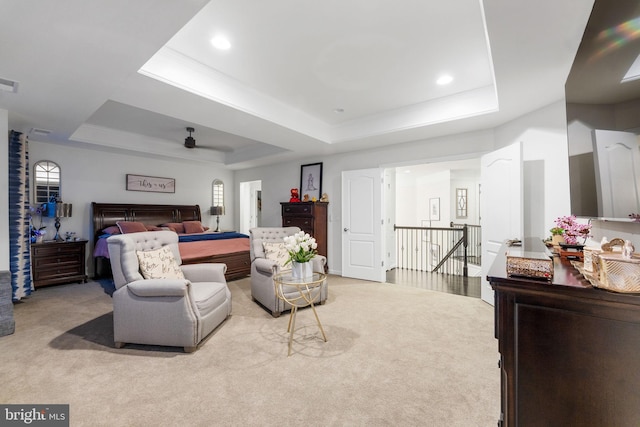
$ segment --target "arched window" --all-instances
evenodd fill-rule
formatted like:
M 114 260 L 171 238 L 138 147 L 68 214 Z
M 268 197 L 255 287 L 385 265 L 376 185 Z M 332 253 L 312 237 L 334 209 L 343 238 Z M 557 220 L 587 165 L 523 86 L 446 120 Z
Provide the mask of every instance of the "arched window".
M 34 203 L 39 205 L 40 204 L 48 202 L 53 198 L 56 200 L 60 200 L 61 190 L 61 171 L 59 166 L 54 162 L 45 160 L 35 163 L 34 168 Z
M 223 181 L 218 179 L 214 179 L 212 186 L 212 207 L 224 207 L 224 186 Z

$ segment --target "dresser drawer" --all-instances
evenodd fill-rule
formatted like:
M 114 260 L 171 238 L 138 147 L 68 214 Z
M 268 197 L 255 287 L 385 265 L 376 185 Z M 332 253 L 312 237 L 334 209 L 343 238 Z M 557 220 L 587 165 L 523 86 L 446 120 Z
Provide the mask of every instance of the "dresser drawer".
M 64 265 L 72 264 L 78 266 L 82 263 L 81 254 L 79 253 L 62 253 L 52 256 L 40 257 L 36 257 L 32 259 L 32 265 L 36 268 L 47 268 L 51 266 Z
M 288 216 L 292 215 L 301 216 L 313 216 L 313 205 L 304 203 L 291 203 L 293 204 L 282 205 L 282 216 Z
M 32 246 L 34 257 L 43 257 L 56 256 L 62 254 L 79 254 L 84 253 L 84 245 L 69 243 L 64 244 L 56 243 L 43 243 L 39 244 L 36 244 Z
M 78 280 L 77 277 L 83 277 L 84 273 L 80 271 L 80 265 L 76 264 L 70 264 L 66 265 L 62 264 L 48 268 L 35 269 L 33 273 L 33 280 L 37 282 L 45 280 L 54 281 L 60 280 L 65 281 L 70 278 L 70 280 Z
M 311 234 L 311 231 L 313 231 L 313 218 L 295 217 L 283 217 L 283 227 L 297 226 L 302 230 Z

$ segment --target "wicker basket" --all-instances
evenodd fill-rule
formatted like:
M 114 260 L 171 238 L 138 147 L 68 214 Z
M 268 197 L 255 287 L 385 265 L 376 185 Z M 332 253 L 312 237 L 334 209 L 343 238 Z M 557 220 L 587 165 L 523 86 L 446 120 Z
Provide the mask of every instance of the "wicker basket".
M 601 248 L 588 247 L 584 247 L 583 252 L 583 257 L 584 269 L 591 274 L 594 270 L 594 255 L 602 252 Z
M 634 256 L 629 259 L 624 257 L 619 253 L 609 252 L 593 253 L 593 272 L 597 280 L 592 283 L 595 286 L 612 291 L 626 293 L 635 293 L 640 292 L 640 257 Z

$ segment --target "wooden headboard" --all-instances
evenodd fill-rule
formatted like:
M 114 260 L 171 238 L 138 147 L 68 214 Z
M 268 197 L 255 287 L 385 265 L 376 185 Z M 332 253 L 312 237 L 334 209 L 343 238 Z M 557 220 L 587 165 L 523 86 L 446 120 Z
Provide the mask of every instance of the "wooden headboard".
M 93 242 L 95 243 L 101 231 L 108 226 L 116 225 L 116 221 L 134 221 L 141 222 L 148 225 L 158 225 L 169 222 L 179 222 L 196 220 L 201 221 L 201 213 L 199 205 L 167 205 L 133 204 L 103 203 L 92 202 L 92 222 L 94 239 Z

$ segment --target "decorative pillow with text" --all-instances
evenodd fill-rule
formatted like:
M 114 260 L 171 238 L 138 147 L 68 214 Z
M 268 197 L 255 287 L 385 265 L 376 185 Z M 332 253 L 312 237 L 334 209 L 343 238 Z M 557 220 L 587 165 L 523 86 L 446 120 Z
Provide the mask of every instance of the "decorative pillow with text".
M 285 263 L 289 260 L 289 254 L 285 247 L 284 242 L 263 242 L 263 246 L 265 254 L 266 259 L 272 260 L 278 263 L 281 267 L 285 267 Z
M 185 279 L 184 275 L 178 264 L 172 251 L 168 246 L 164 246 L 161 248 L 156 250 L 146 251 L 136 251 L 139 262 L 140 270 L 145 279 Z

